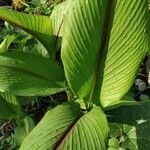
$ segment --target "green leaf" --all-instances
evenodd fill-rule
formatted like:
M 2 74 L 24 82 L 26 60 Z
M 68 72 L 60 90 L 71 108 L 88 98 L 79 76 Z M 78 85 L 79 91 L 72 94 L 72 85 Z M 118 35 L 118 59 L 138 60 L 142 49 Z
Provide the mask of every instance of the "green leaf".
M 149 35 L 148 31 L 149 25 L 147 6 L 147 0 L 128 0 L 130 1 L 122 0 L 113 1 L 103 0 L 91 0 L 93 1 L 85 0 L 74 0 L 69 7 L 64 22 L 64 30 L 62 46 L 62 58 L 64 66 L 66 78 L 70 87 L 74 92 L 80 99 L 84 99 L 90 101 L 95 101 L 95 103 L 101 103 L 102 107 L 107 107 L 112 105 L 118 101 L 127 93 L 131 86 L 141 61 L 144 57 L 148 51 Z
M 116 149 L 120 148 L 119 147 L 119 143 L 118 139 L 113 137 L 114 138 L 111 138 L 108 142 L 109 147 Z
M 45 58 L 41 56 L 27 53 L 19 52 L 9 52 L 0 55 L 0 91 L 13 93 L 15 95 L 25 96 L 46 95 L 55 94 L 53 93 L 59 92 L 65 89 L 63 81 L 65 80 L 64 78 L 64 74 L 62 68 L 52 60 L 50 59 Z
M 32 150 L 39 149 L 37 150 L 54 149 L 62 149 L 67 150 L 72 149 L 72 150 L 76 149 L 97 150 L 97 149 L 102 150 L 106 149 L 105 145 L 107 141 L 108 129 L 107 121 L 105 116 L 101 110 L 99 106 L 94 108 L 89 112 L 83 115 L 79 105 L 76 103 L 71 102 L 61 105 L 60 105 L 53 109 L 48 111 L 44 117 L 40 122 L 32 131 L 26 138 L 21 146 L 20 150 Z
M 115 137 L 119 139 L 120 146 L 126 149 L 130 149 L 135 150 L 139 149 L 140 150 L 149 150 L 150 144 L 150 102 L 143 102 L 145 103 L 140 103 L 140 105 L 138 106 L 124 106 L 111 111 L 107 112 L 108 118 L 110 125 L 110 135 L 111 137 Z
M 7 35 L 3 41 L 0 45 L 0 53 L 6 52 L 10 45 L 15 39 L 17 36 L 15 35 Z
M 61 50 L 62 36 L 63 38 L 64 22 L 64 18 L 67 12 L 68 12 L 69 0 L 65 1 L 55 6 L 53 11 L 50 17 L 52 21 L 53 33 L 56 36 L 54 41 L 55 49 L 57 52 L 60 48 Z
M 42 43 L 44 47 L 48 50 L 49 54 L 53 54 L 54 49 L 52 48 L 53 36 L 53 31 L 51 21 L 49 17 L 43 16 L 39 16 L 27 14 L 4 8 L 0 7 L 0 19 L 2 19 L 8 22 L 12 25 L 14 25 L 22 29 L 27 32 L 33 36 Z
M 11 94 L 7 93 L 1 93 L 0 100 L 0 119 L 9 119 L 7 120 L 13 119 L 17 119 L 21 116 L 23 115 L 20 104 L 18 102 L 17 98 Z
M 129 106 L 139 105 L 139 101 L 138 103 L 133 97 L 133 94 L 129 93 L 126 93 L 128 94 L 124 94 L 126 95 L 118 101 L 114 102 L 113 105 L 111 105 L 107 107 L 104 108 L 107 110 L 108 110 L 116 108 L 122 106 L 126 106 L 124 105 Z
M 54 35 L 58 36 L 62 36 L 63 32 L 63 30 L 64 18 L 69 8 L 68 5 L 69 7 L 69 1 L 67 1 L 69 0 L 65 1 L 55 6 L 55 7 L 50 17 L 52 21 L 53 31 Z
M 25 138 L 31 131 L 34 127 L 35 125 L 34 126 L 34 121 L 31 119 L 33 118 L 27 117 L 23 119 L 22 122 L 21 121 L 17 127 L 16 127 L 14 132 L 15 132 L 12 137 L 15 143 L 17 143 L 18 146 L 20 146 Z
M 23 52 L 31 53 L 36 54 L 38 54 L 44 57 L 48 57 L 49 56 L 46 50 L 42 44 L 34 39 L 35 38 L 30 38 L 32 39 L 28 39 L 24 45 L 22 47 Z

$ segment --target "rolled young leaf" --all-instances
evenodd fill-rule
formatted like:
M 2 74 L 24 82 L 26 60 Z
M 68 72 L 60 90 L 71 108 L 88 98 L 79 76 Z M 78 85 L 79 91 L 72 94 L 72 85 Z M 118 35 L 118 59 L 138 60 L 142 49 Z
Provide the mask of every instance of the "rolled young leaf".
M 50 17 L 52 21 L 53 31 L 54 35 L 58 36 L 62 36 L 63 32 L 63 30 L 64 18 L 67 12 L 68 12 L 69 6 L 69 0 L 67 0 L 63 2 L 55 6 L 55 7 Z
M 54 41 L 55 49 L 55 53 L 56 51 L 61 49 L 61 44 L 63 35 L 64 25 L 64 18 L 67 12 L 68 12 L 69 6 L 70 1 L 68 0 L 67 0 L 63 2 L 55 6 L 55 7 L 50 17 L 52 22 L 53 30 L 53 34 L 56 36 Z
M 52 43 L 53 43 L 53 31 L 52 27 L 51 20 L 49 17 L 43 16 L 39 16 L 28 14 L 23 13 L 12 10 L 11 10 L 4 8 L 0 7 L 0 19 L 2 19 L 6 21 L 12 25 L 14 25 L 22 29 L 27 32 L 33 36 L 42 43 L 44 47 L 48 50 L 49 54 L 53 55 L 53 51 L 54 51 Z
M 132 84 L 138 68 L 142 60 L 147 53 L 149 49 L 149 33 L 148 31 L 149 25 L 147 5 L 147 0 L 128 0 L 130 1 L 122 0 L 116 0 L 112 1 L 104 0 L 83 0 L 74 0 L 69 7 L 69 11 L 66 15 L 64 22 L 64 30 L 62 46 L 62 58 L 64 66 L 66 78 L 70 87 L 79 98 L 84 99 L 88 101 L 93 101 L 96 103 L 101 103 L 102 107 L 107 107 L 111 105 L 115 104 L 127 93 L 130 88 Z
M 52 60 L 45 58 L 41 56 L 22 52 L 9 52 L 0 55 L 0 91 L 5 92 L 9 92 L 15 95 L 25 96 L 46 95 L 55 94 L 53 93 L 59 92 L 65 89 L 64 85 L 63 84 L 64 78 L 64 74 L 62 68 Z
M 106 117 L 100 108 L 101 107 L 96 107 L 94 108 L 89 112 L 84 115 L 81 110 L 79 106 L 79 104 L 72 102 L 60 105 L 53 109 L 48 111 L 44 117 L 40 122 L 31 132 L 26 138 L 22 144 L 20 150 L 34 150 L 39 149 L 37 150 L 55 149 L 60 150 L 58 149 L 69 150 L 80 150 L 84 149 L 89 150 L 102 150 L 106 149 L 106 144 L 108 133 L 108 126 L 107 122 Z

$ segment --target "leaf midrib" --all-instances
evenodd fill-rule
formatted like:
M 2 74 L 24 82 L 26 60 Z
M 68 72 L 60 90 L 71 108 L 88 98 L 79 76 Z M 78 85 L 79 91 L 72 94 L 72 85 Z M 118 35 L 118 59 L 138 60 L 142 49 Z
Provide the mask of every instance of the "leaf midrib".
M 56 150 L 60 150 L 61 147 L 64 142 L 65 140 L 66 142 L 66 140 L 69 136 L 71 133 L 75 128 L 82 118 L 83 116 L 83 114 L 80 114 L 80 115 L 70 126 L 62 136 L 61 138 L 56 144 L 54 149 Z
M 110 38 L 110 33 L 112 26 L 113 16 L 113 12 L 115 8 L 116 4 L 116 0 L 112 1 L 110 1 L 108 0 L 107 9 L 105 15 L 102 34 L 102 39 L 100 43 L 100 46 L 97 59 L 96 67 L 93 78 L 93 82 L 90 94 L 89 101 L 90 102 L 95 101 L 96 98 L 99 104 L 99 99 L 100 95 L 99 97 L 95 96 L 98 94 L 94 91 L 97 91 L 97 88 L 97 87 L 99 87 L 99 90 L 98 91 L 101 91 L 102 84 L 103 80 L 104 69 L 104 65 L 106 58 L 107 51 L 108 49 L 107 44 Z M 100 80 L 99 81 L 99 76 L 102 79 Z M 97 82 L 100 81 L 100 83 L 98 84 Z M 101 93 L 99 92 L 98 96 Z M 97 84 L 99 85 L 99 86 L 97 86 Z

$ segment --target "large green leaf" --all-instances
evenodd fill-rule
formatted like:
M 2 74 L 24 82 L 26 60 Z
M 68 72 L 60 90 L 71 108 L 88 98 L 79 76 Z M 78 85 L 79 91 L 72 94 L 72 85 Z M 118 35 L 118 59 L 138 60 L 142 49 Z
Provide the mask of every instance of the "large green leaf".
M 107 113 L 110 124 L 110 129 L 111 129 L 110 133 L 110 137 L 113 137 L 118 138 L 121 147 L 122 147 L 126 149 L 137 150 L 149 150 L 150 144 L 150 102 L 146 102 L 139 104 L 139 106 L 127 106 L 129 107 L 124 106 L 119 108 L 115 110 L 112 110 Z
M 45 95 L 53 94 L 60 91 L 64 90 L 64 86 L 62 82 L 66 79 L 64 79 L 64 74 L 62 68 L 52 60 L 45 58 L 41 56 L 27 53 L 19 52 L 8 52 L 10 53 L 5 53 L 0 55 L 0 91 L 5 92 L 10 92 L 16 95 L 24 96 Z
M 65 70 L 66 77 L 69 85 L 76 95 L 81 98 L 91 101 L 92 100 L 96 100 L 100 102 L 104 108 L 118 102 L 128 91 L 132 84 L 136 73 L 141 61 L 148 51 L 148 44 L 149 40 L 148 29 L 149 22 L 148 17 L 147 0 L 119 0 L 115 1 L 101 0 L 73 0 L 69 6 L 68 13 L 66 14 L 62 46 L 62 58 Z
M 106 118 L 102 111 L 101 111 L 100 107 L 96 107 L 94 108 L 89 112 L 85 114 L 84 115 L 77 103 L 70 102 L 59 106 L 53 109 L 48 111 L 44 117 L 40 122 L 31 132 L 24 141 L 22 145 L 21 146 L 20 150 L 37 150 L 35 149 L 42 150 L 50 149 L 79 150 L 84 150 L 82 149 L 91 150 L 102 150 L 107 149 L 105 145 L 107 140 L 108 131 L 108 127 Z
M 0 7 L 0 19 L 2 19 L 8 22 L 12 25 L 14 25 L 24 30 L 29 33 L 42 43 L 44 47 L 48 50 L 49 54 L 53 54 L 54 49 L 53 48 L 52 44 L 53 40 L 53 31 L 51 21 L 49 17 L 43 16 L 39 16 L 27 14 L 15 11 Z

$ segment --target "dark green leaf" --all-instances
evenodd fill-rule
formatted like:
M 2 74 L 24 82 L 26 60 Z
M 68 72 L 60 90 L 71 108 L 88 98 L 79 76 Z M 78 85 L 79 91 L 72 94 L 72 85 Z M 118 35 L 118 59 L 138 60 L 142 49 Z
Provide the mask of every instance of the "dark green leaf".
M 111 130 L 110 135 L 111 137 L 115 137 L 119 139 L 120 145 L 124 148 L 130 149 L 133 150 L 149 150 L 150 144 L 150 102 L 145 102 L 143 103 L 142 103 L 137 106 L 123 106 L 114 110 L 112 110 L 107 113 L 110 124 L 110 128 Z
M 18 102 L 17 98 L 11 94 L 7 93 L 1 93 L 0 96 L 1 94 L 0 99 L 0 119 L 17 119 L 21 116 L 23 115 L 20 104 Z
M 45 58 L 41 56 L 27 53 L 19 52 L 11 52 L 9 53 L 1 54 L 0 57 L 0 91 L 5 92 L 10 92 L 14 94 L 15 95 L 25 96 L 46 95 L 55 94 L 53 93 L 59 92 L 65 89 L 64 84 L 64 74 L 62 68 L 52 60 L 50 59 Z
M 34 121 L 31 119 L 33 118 L 27 117 L 23 119 L 15 129 L 15 132 L 13 136 L 12 137 L 15 143 L 17 143 L 18 146 L 20 146 L 25 138 L 31 131 L 34 127 L 35 125 L 34 126 Z

